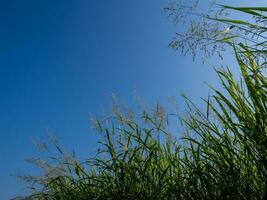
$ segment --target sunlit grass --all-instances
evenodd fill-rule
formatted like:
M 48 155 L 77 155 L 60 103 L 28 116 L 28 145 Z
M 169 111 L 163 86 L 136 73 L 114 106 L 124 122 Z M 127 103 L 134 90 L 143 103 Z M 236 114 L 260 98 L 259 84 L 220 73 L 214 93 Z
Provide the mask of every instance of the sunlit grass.
M 100 148 L 97 156 L 80 162 L 73 156 L 66 155 L 62 149 L 56 145 L 60 156 L 44 162 L 39 160 L 34 161 L 43 171 L 43 175 L 39 177 L 28 177 L 28 181 L 32 183 L 30 195 L 24 199 L 57 200 L 78 200 L 97 199 L 101 200 L 134 199 L 157 199 L 161 200 L 178 199 L 267 199 L 267 84 L 265 63 L 262 58 L 263 49 L 259 49 L 255 52 L 243 44 L 235 45 L 226 37 L 225 42 L 233 46 L 238 66 L 231 66 L 225 69 L 221 68 L 216 70 L 224 90 L 220 91 L 211 87 L 213 91 L 212 95 L 204 101 L 207 110 L 201 110 L 191 102 L 189 98 L 185 97 L 187 105 L 187 115 L 181 116 L 171 113 L 166 113 L 162 107 L 158 105 L 153 111 L 143 111 L 138 115 L 127 109 L 114 109 L 110 118 L 106 119 L 93 119 L 95 129 L 103 135 L 103 140 L 100 141 Z M 173 132 L 169 121 L 169 117 L 176 117 L 179 124 L 180 133 Z M 241 75 L 241 80 L 236 81 L 231 72 L 232 67 L 238 67 Z M 227 21 L 219 19 L 224 22 L 245 25 L 239 21 Z M 256 12 L 247 8 L 242 11 L 252 14 Z M 253 26 L 252 28 L 261 29 L 257 27 Z M 261 54 L 259 60 L 259 50 Z
M 235 81 L 229 69 L 220 69 L 216 71 L 225 89 L 224 93 L 214 89 L 214 95 L 205 101 L 207 110 L 204 112 L 198 109 L 190 100 L 186 98 L 188 105 L 188 116 L 178 117 L 186 131 L 182 139 L 175 139 L 178 133 L 170 133 L 168 121 L 169 115 L 158 105 L 153 112 L 144 112 L 139 116 L 129 112 L 113 110 L 113 116 L 107 120 L 95 120 L 96 129 L 102 134 L 104 139 L 101 143 L 99 156 L 85 160 L 81 163 L 71 156 L 66 156 L 58 146 L 61 156 L 57 164 L 52 165 L 41 163 L 45 174 L 41 177 L 32 179 L 39 190 L 33 190 L 28 199 L 60 199 L 64 200 L 93 199 L 236 199 L 264 199 L 267 189 L 267 133 L 266 122 L 267 118 L 266 99 L 266 79 L 263 74 L 263 70 L 245 47 L 241 45 L 235 51 L 246 51 L 241 54 L 235 53 L 242 76 L 240 83 Z

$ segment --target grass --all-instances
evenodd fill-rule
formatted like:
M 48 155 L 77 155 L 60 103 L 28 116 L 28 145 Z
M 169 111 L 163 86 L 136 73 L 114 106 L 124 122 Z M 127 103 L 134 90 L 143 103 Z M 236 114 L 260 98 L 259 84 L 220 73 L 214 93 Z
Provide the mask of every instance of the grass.
M 134 117 L 132 113 L 114 110 L 113 117 L 106 121 L 95 120 L 96 129 L 104 135 L 98 156 L 84 161 L 81 163 L 73 157 L 66 157 L 63 151 L 57 147 L 62 157 L 57 159 L 57 164 L 51 165 L 45 164 L 43 177 L 31 179 L 36 187 L 26 199 L 63 200 L 108 199 L 212 199 L 265 199 L 267 194 L 267 122 L 266 95 L 267 81 L 263 74 L 263 70 L 253 58 L 251 53 L 245 46 L 234 47 L 236 52 L 241 50 L 246 53 L 236 55 L 242 77 L 240 82 L 235 81 L 229 69 L 221 69 L 216 71 L 225 89 L 224 93 L 213 88 L 214 95 L 205 101 L 207 111 L 202 113 L 190 100 L 186 98 L 188 105 L 188 116 L 179 118 L 186 131 L 182 139 L 174 139 L 175 134 L 169 133 L 169 115 L 165 113 L 162 107 L 157 106 L 153 113 L 144 112 L 139 116 Z
M 245 45 L 241 43 L 233 46 L 241 77 L 240 81 L 235 80 L 229 68 L 215 70 L 225 91 L 220 91 L 211 87 L 214 94 L 204 101 L 206 108 L 204 112 L 194 105 L 189 99 L 185 97 L 188 107 L 187 116 L 179 116 L 166 113 L 162 107 L 158 105 L 152 112 L 143 111 L 139 116 L 126 109 L 114 109 L 112 117 L 106 120 L 94 120 L 95 127 L 103 136 L 97 156 L 80 162 L 73 156 L 68 156 L 57 146 L 60 157 L 56 158 L 51 162 L 34 161 L 44 170 L 42 177 L 29 177 L 31 193 L 23 199 L 34 200 L 85 200 L 89 199 L 100 200 L 116 200 L 153 199 L 157 200 L 196 199 L 267 199 L 267 89 L 266 68 L 262 67 L 265 63 Z M 169 117 L 177 117 L 177 123 L 181 123 L 185 132 L 182 138 L 176 139 L 176 133 L 171 131 Z M 250 12 L 246 8 L 244 12 Z

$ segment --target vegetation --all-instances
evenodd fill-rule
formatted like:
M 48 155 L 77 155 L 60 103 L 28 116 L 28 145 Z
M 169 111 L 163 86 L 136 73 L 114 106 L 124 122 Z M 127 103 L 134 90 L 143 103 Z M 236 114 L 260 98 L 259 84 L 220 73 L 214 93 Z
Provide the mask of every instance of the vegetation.
M 167 6 L 164 10 L 167 14 L 168 17 L 178 24 L 182 25 L 188 29 L 183 33 L 176 33 L 169 45 L 173 49 L 180 50 L 182 54 L 189 54 L 190 52 L 194 59 L 199 52 L 204 62 L 206 58 L 216 55 L 223 59 L 224 52 L 229 50 L 225 44 L 230 42 L 232 44 L 238 45 L 240 42 L 245 43 L 248 49 L 260 58 L 266 58 L 266 42 L 267 38 L 266 31 L 266 7 L 235 7 L 212 4 L 206 12 L 199 11 L 198 6 L 198 1 L 192 6 L 186 5 L 181 1 L 177 0 Z M 235 14 L 246 14 L 239 19 L 235 19 Z
M 158 104 L 152 112 L 144 111 L 136 115 L 127 108 L 123 109 L 114 109 L 112 117 L 104 120 L 94 119 L 95 128 L 104 136 L 98 156 L 80 162 L 73 156 L 67 156 L 57 144 L 56 146 L 61 156 L 51 162 L 35 161 L 45 173 L 40 177 L 26 177 L 31 184 L 31 194 L 23 199 L 36 200 L 79 200 L 96 199 L 100 200 L 135 199 L 158 199 L 162 200 L 189 199 L 267 199 L 267 83 L 265 63 L 265 52 L 267 40 L 263 40 L 267 29 L 265 25 L 267 8 L 246 8 L 224 7 L 222 8 L 245 13 L 254 17 L 255 23 L 217 17 L 215 23 L 226 23 L 231 26 L 249 30 L 258 35 L 257 39 L 253 45 L 236 32 L 224 34 L 216 43 L 228 44 L 232 48 L 237 61 L 241 76 L 238 82 L 234 78 L 230 68 L 222 68 L 215 70 L 225 90 L 220 91 L 211 87 L 214 95 L 203 101 L 207 107 L 205 111 L 199 110 L 186 96 L 188 111 L 186 117 L 171 113 L 166 113 L 163 108 Z M 173 124 L 176 120 L 182 133 L 183 138 L 176 138 L 177 134 L 173 130 Z M 209 16 L 208 20 L 215 20 Z M 254 38 L 248 34 L 247 38 Z

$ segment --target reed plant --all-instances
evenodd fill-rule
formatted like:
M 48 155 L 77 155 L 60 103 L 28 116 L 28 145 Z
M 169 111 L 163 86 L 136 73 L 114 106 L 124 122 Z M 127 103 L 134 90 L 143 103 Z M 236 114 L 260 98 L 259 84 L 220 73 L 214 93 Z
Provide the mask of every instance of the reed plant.
M 61 156 L 50 162 L 38 162 L 43 170 L 43 175 L 39 177 L 30 177 L 31 193 L 23 199 L 34 200 L 131 200 L 140 199 L 145 200 L 212 199 L 267 199 L 267 83 L 265 63 L 263 59 L 257 59 L 258 54 L 252 51 L 250 46 L 245 43 L 234 44 L 229 37 L 224 39 L 233 49 L 237 63 L 230 68 L 219 68 L 215 70 L 224 89 L 223 91 L 210 87 L 213 91 L 209 98 L 204 100 L 205 110 L 200 109 L 186 97 L 187 109 L 186 115 L 179 115 L 166 112 L 159 104 L 151 111 L 143 111 L 137 114 L 127 109 L 113 109 L 112 116 L 107 119 L 93 119 L 95 129 L 102 134 L 103 138 L 100 142 L 100 147 L 97 156 L 88 159 L 81 162 L 73 156 L 67 156 L 59 146 L 57 146 L 58 151 Z M 239 69 L 241 77 L 237 82 L 231 71 L 232 67 Z M 180 130 L 177 134 L 172 127 L 176 121 Z M 247 8 L 242 10 L 250 14 L 256 14 Z M 239 21 L 231 21 L 235 24 Z

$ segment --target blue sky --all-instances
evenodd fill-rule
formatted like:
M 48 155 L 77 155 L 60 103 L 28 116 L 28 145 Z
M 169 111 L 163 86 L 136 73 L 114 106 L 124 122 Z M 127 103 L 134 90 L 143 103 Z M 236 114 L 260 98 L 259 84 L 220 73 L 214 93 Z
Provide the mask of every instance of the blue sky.
M 168 43 L 173 35 L 174 31 L 179 31 L 182 27 L 175 26 L 167 19 L 162 10 L 167 1 L 157 0 L 114 0 L 110 1 L 88 0 L 23 0 L 6 1 L 0 0 L 0 22 L 1 26 L 0 37 L 0 142 L 0 199 L 7 199 L 15 195 L 24 193 L 24 185 L 18 182 L 14 175 L 30 172 L 34 169 L 23 160 L 37 154 L 31 142 L 31 138 L 45 138 L 45 129 L 51 130 L 59 135 L 61 143 L 69 150 L 74 149 L 80 157 L 85 157 L 96 148 L 96 136 L 91 133 L 88 121 L 90 113 L 101 114 L 104 107 L 109 105 L 112 93 L 116 94 L 122 101 L 132 105 L 135 94 L 152 104 L 158 101 L 166 102 L 169 96 L 178 97 L 180 93 L 184 92 L 194 99 L 207 95 L 207 88 L 204 83 L 205 80 L 215 86 L 219 85 L 211 67 L 219 62 L 215 60 L 211 60 L 203 65 L 199 62 L 193 63 L 191 58 L 182 56 L 167 47 Z M 248 5 L 249 1 L 236 1 L 234 5 Z M 264 3 L 259 0 L 255 4 L 259 5 Z M 226 4 L 232 1 L 227 1 L 219 1 Z

